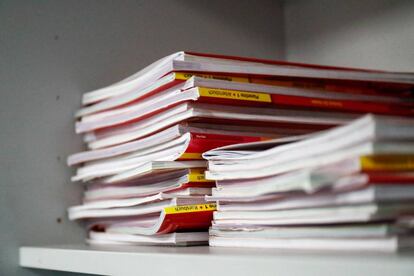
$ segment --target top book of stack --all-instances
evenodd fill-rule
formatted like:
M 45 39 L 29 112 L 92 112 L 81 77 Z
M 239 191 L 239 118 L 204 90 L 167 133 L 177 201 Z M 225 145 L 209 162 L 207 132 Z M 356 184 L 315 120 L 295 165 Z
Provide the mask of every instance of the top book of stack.
M 225 80 L 239 75 L 241 82 L 246 80 L 243 78 L 260 79 L 271 81 L 280 81 L 279 85 L 286 85 L 295 81 L 301 81 L 296 84 L 318 86 L 315 82 L 306 82 L 310 79 L 315 79 L 324 80 L 328 87 L 342 86 L 351 92 L 353 86 L 357 90 L 375 91 L 380 92 L 393 91 L 394 93 L 412 91 L 414 84 L 414 73 L 409 73 L 369 70 L 350 68 L 326 66 L 286 62 L 239 57 L 183 52 L 178 52 L 165 57 L 155 62 L 127 78 L 110 86 L 83 94 L 82 104 L 87 105 L 101 101 L 139 88 L 147 86 L 171 72 L 191 72 L 195 74 L 207 73 L 221 75 Z

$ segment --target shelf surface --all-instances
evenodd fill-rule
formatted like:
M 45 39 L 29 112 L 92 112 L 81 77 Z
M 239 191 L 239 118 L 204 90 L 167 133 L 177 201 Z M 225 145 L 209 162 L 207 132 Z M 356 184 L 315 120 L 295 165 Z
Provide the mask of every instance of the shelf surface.
M 307 252 L 278 251 L 266 249 L 211 248 L 206 246 L 190 247 L 151 247 L 147 246 L 125 247 L 113 247 L 78 245 L 59 245 L 61 246 L 38 247 L 20 247 L 20 265 L 24 267 L 86 273 L 102 275 L 173 275 L 187 276 L 202 275 L 212 276 L 216 274 L 229 276 L 254 275 L 337 275 L 414 275 L 414 253 L 394 254 L 371 254 Z

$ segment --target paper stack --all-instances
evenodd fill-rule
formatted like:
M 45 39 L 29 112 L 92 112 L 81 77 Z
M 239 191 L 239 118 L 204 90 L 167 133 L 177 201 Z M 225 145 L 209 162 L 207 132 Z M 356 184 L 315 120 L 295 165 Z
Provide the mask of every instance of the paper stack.
M 176 245 L 197 244 L 208 241 L 207 229 L 210 225 L 215 204 L 206 202 L 204 195 L 210 195 L 214 182 L 203 177 L 207 162 L 202 160 L 202 153 L 218 147 L 247 142 L 256 142 L 279 138 L 285 143 L 299 140 L 312 133 L 344 124 L 354 119 L 364 112 L 398 115 L 412 115 L 414 111 L 409 100 L 412 79 L 410 74 L 371 71 L 202 54 L 179 52 L 155 62 L 137 73 L 115 84 L 84 94 L 82 107 L 76 114 L 76 132 L 83 135 L 88 150 L 68 157 L 68 165 L 78 167 L 72 180 L 85 182 L 86 186 L 83 204 L 69 208 L 69 218 L 85 221 L 89 234 L 89 243 L 140 244 L 167 244 Z
M 381 251 L 390 252 L 414 247 L 414 119 L 367 115 L 346 125 L 316 134 L 297 142 L 287 143 L 276 140 L 263 144 L 259 143 L 225 147 L 205 153 L 204 157 L 209 160 L 209 170 L 206 174 L 207 178 L 217 180 L 217 186 L 207 199 L 218 202 L 218 211 L 214 213 L 214 221 L 210 233 L 210 246 L 261 247 L 283 249 L 292 249 Z

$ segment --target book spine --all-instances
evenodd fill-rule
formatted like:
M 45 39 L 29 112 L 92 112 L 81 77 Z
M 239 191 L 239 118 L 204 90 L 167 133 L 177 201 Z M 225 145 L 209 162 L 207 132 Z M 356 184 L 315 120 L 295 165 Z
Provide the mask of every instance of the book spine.
M 190 169 L 189 180 L 189 182 L 197 182 L 195 183 L 204 182 L 216 182 L 213 180 L 209 180 L 205 178 L 205 169 Z
M 397 183 L 399 185 L 403 184 L 407 184 L 409 185 L 413 183 L 414 183 L 414 173 L 410 172 L 379 172 L 371 171 L 365 173 L 368 177 L 370 183 L 385 185 L 392 185 Z
M 219 99 L 226 99 L 234 101 L 244 101 L 255 102 L 268 103 L 272 103 L 272 98 L 270 94 L 254 92 L 243 91 L 223 89 L 213 88 L 199 87 L 199 91 L 200 97 L 214 98 Z
M 164 209 L 165 217 L 160 227 L 157 232 L 157 234 L 162 234 L 174 232 L 191 231 L 206 231 L 211 226 L 211 222 L 213 219 L 213 213 L 216 209 L 216 204 L 199 204 L 197 205 L 189 205 L 183 206 L 167 207 Z
M 190 188 L 214 188 L 215 186 L 215 181 L 209 180 L 203 181 L 197 180 L 193 182 L 190 180 L 189 180 L 190 182 L 181 185 L 181 187 L 177 189 L 177 191 L 180 190 Z
M 295 106 L 317 108 L 356 112 L 366 113 L 367 112 L 381 114 L 393 115 L 410 116 L 414 115 L 414 107 L 410 108 L 409 107 L 397 104 L 392 104 L 373 102 L 362 101 L 342 100 L 322 99 L 316 98 L 295 96 L 281 95 L 272 95 L 272 103 L 276 105 L 278 104 L 280 105 Z
M 288 107 L 297 107 L 321 109 L 331 109 L 340 111 L 364 113 L 368 112 L 373 113 L 391 115 L 410 116 L 414 116 L 414 107 L 410 107 L 397 104 L 392 104 L 363 101 L 341 100 L 326 99 L 298 96 L 282 95 L 243 91 L 222 89 L 199 87 L 200 100 L 203 101 L 212 102 L 225 104 L 260 105 L 270 105 Z
M 360 157 L 360 165 L 362 171 L 405 171 L 414 170 L 414 155 L 404 155 L 380 155 L 364 156 Z
M 175 206 L 165 207 L 164 210 L 165 214 L 170 214 L 189 213 L 200 212 L 211 211 L 215 211 L 216 209 L 216 204 L 214 203 L 207 203 L 203 204 L 185 205 Z
M 274 86 L 321 90 L 327 92 L 335 92 L 351 94 L 372 95 L 379 95 L 393 99 L 402 97 L 407 99 L 412 98 L 412 85 L 405 84 L 385 83 L 360 82 L 356 81 L 330 80 L 320 79 L 316 79 L 277 77 L 250 77 L 250 83 L 262 84 Z

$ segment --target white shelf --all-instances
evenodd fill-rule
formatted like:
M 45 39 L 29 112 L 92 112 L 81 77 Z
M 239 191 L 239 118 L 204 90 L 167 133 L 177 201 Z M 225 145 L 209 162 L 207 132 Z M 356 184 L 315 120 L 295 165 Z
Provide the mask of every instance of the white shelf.
M 178 275 L 183 276 L 206 275 L 210 276 L 220 274 L 228 276 L 257 275 L 332 275 L 338 276 L 343 275 L 414 275 L 414 253 L 409 253 L 396 255 L 382 254 L 358 254 L 283 252 L 271 250 L 224 248 L 210 248 L 206 246 L 181 248 L 167 247 L 132 247 L 128 248 L 112 247 L 92 247 L 85 245 L 64 245 L 60 246 L 40 247 L 20 247 L 20 265 L 24 267 L 86 273 L 102 275 Z

